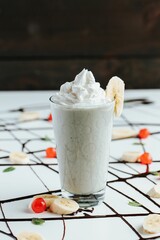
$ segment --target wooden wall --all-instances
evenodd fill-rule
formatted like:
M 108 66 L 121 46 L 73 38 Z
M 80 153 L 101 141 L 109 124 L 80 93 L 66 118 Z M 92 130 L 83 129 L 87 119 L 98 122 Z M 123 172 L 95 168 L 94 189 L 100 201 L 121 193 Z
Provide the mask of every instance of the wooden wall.
M 0 90 L 35 90 L 58 89 L 62 83 L 73 80 L 75 75 L 85 67 L 91 70 L 94 74 L 97 80 L 101 82 L 102 87 L 105 87 L 108 80 L 112 75 L 117 75 L 126 81 L 126 88 L 160 88 L 160 0 L 58 0 L 0 0 Z

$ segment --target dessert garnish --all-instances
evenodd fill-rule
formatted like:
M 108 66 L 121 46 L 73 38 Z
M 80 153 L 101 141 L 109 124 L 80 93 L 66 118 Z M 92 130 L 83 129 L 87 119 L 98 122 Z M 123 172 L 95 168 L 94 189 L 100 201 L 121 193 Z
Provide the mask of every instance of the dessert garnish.
M 47 209 L 51 212 L 55 213 L 56 214 L 70 214 L 76 212 L 79 208 L 79 206 L 77 202 L 73 200 L 65 198 L 60 197 L 55 195 L 49 194 L 42 194 L 44 195 L 40 195 L 34 196 L 32 201 L 29 206 L 29 209 L 31 209 L 36 213 L 41 213 L 47 210 Z
M 121 160 L 125 161 L 126 162 L 137 162 L 140 156 L 141 156 L 141 152 L 135 151 L 127 151 L 125 152 L 124 152 L 121 158 Z
M 160 172 L 158 171 L 153 171 L 149 172 L 149 173 L 155 176 L 160 176 Z
M 44 240 L 44 238 L 40 235 L 34 232 L 21 232 L 17 237 L 18 240 Z
M 50 208 L 51 212 L 58 214 L 70 214 L 76 212 L 79 208 L 79 207 L 78 203 L 73 200 L 64 198 L 57 198 L 53 200 L 51 206 L 50 204 Z
M 41 225 L 46 222 L 45 221 L 45 220 L 40 218 L 33 218 L 32 221 L 33 224 L 36 225 Z
M 48 121 L 52 121 L 52 114 L 50 113 L 48 117 Z
M 155 185 L 154 185 L 147 194 L 148 195 L 153 198 L 160 198 L 160 183 Z
M 29 155 L 25 154 L 27 153 L 21 152 L 15 151 L 17 152 L 11 152 L 9 156 L 10 161 L 14 164 L 28 164 L 30 162 Z
M 54 199 L 59 197 L 60 196 L 49 194 L 40 194 L 42 195 L 37 195 L 33 197 L 33 201 L 34 200 L 38 198 L 43 198 L 46 204 L 46 207 L 49 208 L 51 204 Z
M 144 231 L 151 234 L 155 233 L 159 233 L 160 231 L 160 215 L 158 214 L 150 214 L 144 219 L 143 226 Z
M 147 128 L 143 128 L 145 129 L 142 129 L 139 131 L 138 136 L 140 139 L 144 139 L 148 137 L 150 134 L 149 130 Z
M 44 141 L 52 141 L 51 138 L 50 138 L 46 135 L 41 139 Z
M 41 213 L 45 211 L 47 207 L 46 204 L 45 200 L 42 198 L 36 198 L 36 200 L 35 198 L 31 204 L 31 207 L 34 212 L 37 213 Z
M 139 145 L 144 146 L 146 144 L 141 142 L 140 142 L 136 142 L 132 144 L 135 145 Z
M 56 150 L 55 148 L 49 147 L 51 148 L 47 148 L 46 151 L 46 157 L 49 158 L 56 158 L 57 157 Z
M 142 206 L 139 202 L 135 201 L 131 201 L 127 204 L 134 207 L 141 207 Z
M 132 137 L 136 137 L 137 135 L 137 131 L 133 130 L 134 129 L 124 128 L 113 128 L 112 134 L 112 138 L 113 140 L 118 139 L 128 138 Z
M 152 158 L 150 153 L 146 152 L 144 153 L 139 157 L 138 161 L 142 164 L 151 164 L 152 162 Z
M 19 121 L 27 121 L 36 120 L 40 118 L 40 114 L 37 112 L 32 112 L 26 111 L 28 112 L 22 112 L 19 117 Z
M 119 77 L 115 76 L 111 78 L 108 83 L 106 87 L 106 94 L 107 98 L 108 98 L 113 101 L 114 99 L 115 101 L 115 105 L 114 112 L 116 117 L 119 117 L 121 114 L 123 109 L 124 97 L 124 85 L 125 87 L 124 83 Z
M 7 168 L 6 168 L 2 171 L 4 172 L 7 173 L 5 172 L 10 172 L 15 170 L 15 167 L 9 167 Z

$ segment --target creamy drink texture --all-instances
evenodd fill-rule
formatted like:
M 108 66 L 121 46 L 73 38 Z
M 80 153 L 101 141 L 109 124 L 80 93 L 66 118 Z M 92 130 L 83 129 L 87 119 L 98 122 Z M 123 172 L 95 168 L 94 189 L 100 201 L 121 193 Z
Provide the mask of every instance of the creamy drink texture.
M 107 168 L 109 160 L 109 147 L 111 138 L 112 122 L 114 103 L 106 99 L 105 92 L 95 80 L 93 74 L 89 71 L 84 69 L 80 74 L 78 74 L 73 82 L 68 82 L 61 86 L 60 92 L 54 95 L 51 99 L 51 101 L 56 104 L 52 104 L 52 112 L 54 121 L 53 125 L 57 147 L 58 165 L 59 163 L 61 185 L 63 189 L 71 193 L 78 194 L 90 194 L 104 189 L 106 185 L 107 172 Z

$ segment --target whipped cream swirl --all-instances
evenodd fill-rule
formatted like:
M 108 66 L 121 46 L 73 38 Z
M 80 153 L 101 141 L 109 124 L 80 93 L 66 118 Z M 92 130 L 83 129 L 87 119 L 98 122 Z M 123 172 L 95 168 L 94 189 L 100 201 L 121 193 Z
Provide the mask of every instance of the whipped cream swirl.
M 60 87 L 60 91 L 54 95 L 54 99 L 53 97 L 54 102 L 64 105 L 70 105 L 77 104 L 75 105 L 94 104 L 105 103 L 106 101 L 105 91 L 100 87 L 100 83 L 96 82 L 94 77 L 91 71 L 86 70 L 88 69 L 83 69 L 75 78 L 73 82 L 67 82 Z

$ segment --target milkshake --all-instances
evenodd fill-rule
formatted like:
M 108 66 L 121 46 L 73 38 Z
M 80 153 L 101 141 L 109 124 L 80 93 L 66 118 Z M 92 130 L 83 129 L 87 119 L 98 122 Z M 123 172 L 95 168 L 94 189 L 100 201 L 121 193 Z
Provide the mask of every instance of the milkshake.
M 57 156 L 62 193 L 65 196 L 75 199 L 80 205 L 85 207 L 97 205 L 104 197 L 107 178 L 107 172 L 109 160 L 109 153 L 111 137 L 113 116 L 115 101 L 106 98 L 105 92 L 95 80 L 93 74 L 89 71 L 85 69 L 76 76 L 74 82 L 68 82 L 61 86 L 60 91 L 50 98 L 53 118 L 53 126 L 57 148 Z

